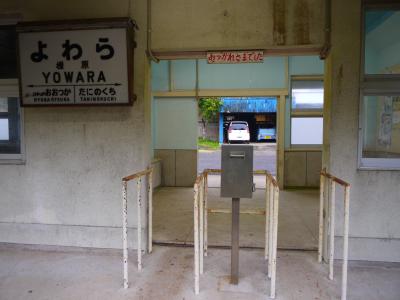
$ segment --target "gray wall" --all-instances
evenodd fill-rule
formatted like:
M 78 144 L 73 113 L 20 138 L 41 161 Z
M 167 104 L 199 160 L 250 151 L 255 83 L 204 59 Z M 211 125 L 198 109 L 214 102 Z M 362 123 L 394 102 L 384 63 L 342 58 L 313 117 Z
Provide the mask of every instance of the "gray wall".
M 288 0 L 284 1 L 278 0 L 223 0 L 219 1 L 211 0 L 168 0 L 153 0 L 153 47 L 157 50 L 202 49 L 244 49 L 252 47 L 259 49 L 273 45 L 282 46 L 293 45 L 300 46 L 323 44 L 323 36 L 324 0 Z
M 358 121 L 358 111 L 360 96 L 359 90 L 360 32 L 361 17 L 360 10 L 361 6 L 360 1 L 351 1 L 340 0 L 333 1 L 332 32 L 332 51 L 329 62 L 332 67 L 331 73 L 327 74 L 331 79 L 332 92 L 331 97 L 331 121 L 329 125 L 330 147 L 330 160 L 325 162 L 333 174 L 351 183 L 350 218 L 350 248 L 349 259 L 358 259 L 392 261 L 400 261 L 400 190 L 400 171 L 361 171 L 357 169 Z M 340 242 L 343 208 L 337 209 L 336 234 Z M 342 204 L 342 191 L 337 191 L 337 203 Z M 341 252 L 337 251 L 339 257 Z M 338 242 L 338 247 L 342 246 Z
M 0 242 L 93 247 L 120 248 L 122 244 L 121 235 L 121 178 L 147 167 L 150 162 L 150 102 L 146 100 L 147 82 L 145 52 L 146 30 L 140 30 L 135 37 L 138 45 L 135 52 L 134 69 L 135 76 L 134 89 L 137 99 L 133 106 L 125 107 L 89 107 L 25 108 L 25 131 L 26 165 L 0 165 Z M 136 19 L 140 27 L 144 29 L 146 25 L 145 1 L 135 1 L 135 6 L 128 10 L 127 1 L 122 1 L 118 4 L 107 1 L 70 1 L 56 2 L 47 0 L 25 2 L 15 1 L 1 1 L 0 8 L 1 13 L 21 14 L 24 21 L 83 18 L 120 17 L 129 15 Z M 136 220 L 135 184 L 131 183 L 128 190 L 130 234 L 134 233 Z M 143 208 L 143 231 L 146 231 L 146 204 Z M 135 240 L 131 234 L 130 247 L 134 246 Z
M 0 165 L 0 241 L 26 243 L 105 247 L 121 247 L 120 177 L 146 167 L 150 161 L 150 120 L 151 102 L 146 90 L 148 83 L 145 59 L 146 25 L 146 0 L 116 1 L 94 0 L 82 1 L 74 0 L 59 2 L 48 0 L 16 1 L 5 0 L 0 2 L 0 12 L 7 14 L 21 13 L 25 20 L 43 20 L 100 17 L 133 16 L 141 28 L 138 32 L 135 59 L 135 92 L 139 98 L 133 107 L 117 108 L 46 108 L 25 110 L 25 129 L 27 165 Z M 352 183 L 350 226 L 350 259 L 359 259 L 400 261 L 400 219 L 398 215 L 400 208 L 400 173 L 393 171 L 357 171 L 358 106 L 359 100 L 360 12 L 360 1 L 332 0 L 332 39 L 331 70 L 327 75 L 332 78 L 332 97 L 331 122 L 329 126 L 330 154 L 325 163 L 332 173 Z M 204 1 L 158 0 L 153 2 L 153 47 L 159 49 L 177 49 L 248 48 L 271 48 L 281 45 L 300 45 L 323 44 L 323 1 L 309 0 L 271 1 L 253 0 L 227 1 Z M 130 217 L 135 218 L 134 198 L 130 196 Z M 340 218 L 342 211 L 338 208 L 337 235 L 341 232 Z M 191 20 L 202 20 L 202 26 Z

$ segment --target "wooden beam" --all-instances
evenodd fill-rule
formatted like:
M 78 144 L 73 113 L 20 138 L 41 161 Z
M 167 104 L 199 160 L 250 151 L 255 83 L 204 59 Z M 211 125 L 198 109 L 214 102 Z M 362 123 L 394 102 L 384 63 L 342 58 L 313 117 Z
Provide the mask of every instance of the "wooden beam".
M 278 126 L 277 155 L 277 179 L 279 186 L 279 188 L 283 189 L 284 185 L 284 158 L 285 130 L 285 124 L 286 96 L 284 95 L 280 95 L 278 103 L 277 118 L 278 116 Z
M 252 50 L 261 50 L 264 52 L 264 56 L 277 56 L 300 55 L 319 55 L 324 45 L 306 45 L 304 46 L 271 46 L 267 47 L 263 46 L 255 47 L 249 47 L 245 49 L 241 48 L 233 48 L 227 49 L 221 48 L 199 49 L 188 49 L 184 50 L 172 49 L 152 49 L 153 54 L 160 60 L 177 59 L 202 59 L 206 58 L 208 52 L 213 51 L 229 51 Z
M 298 111 L 294 110 L 291 112 L 291 116 L 294 117 L 323 117 L 323 112 L 322 110 L 318 111 L 306 111 L 308 110 Z
M 199 91 L 198 97 L 213 97 L 234 96 L 238 97 L 255 96 L 273 96 L 277 97 L 281 95 L 288 95 L 288 89 L 204 89 Z M 173 91 L 156 91 L 151 94 L 155 97 L 196 97 L 196 90 L 175 90 Z

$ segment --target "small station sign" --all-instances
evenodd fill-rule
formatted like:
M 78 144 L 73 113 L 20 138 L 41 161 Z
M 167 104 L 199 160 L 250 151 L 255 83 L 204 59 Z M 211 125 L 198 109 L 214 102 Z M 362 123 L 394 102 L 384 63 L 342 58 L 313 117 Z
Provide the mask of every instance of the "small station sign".
M 230 64 L 251 63 L 263 63 L 264 59 L 264 55 L 263 51 L 225 51 L 221 52 L 207 52 L 207 62 L 210 64 Z
M 23 106 L 110 105 L 128 105 L 133 103 L 133 74 L 134 22 L 127 18 L 88 20 L 43 23 L 33 22 L 19 23 L 18 28 L 18 42 L 21 102 Z

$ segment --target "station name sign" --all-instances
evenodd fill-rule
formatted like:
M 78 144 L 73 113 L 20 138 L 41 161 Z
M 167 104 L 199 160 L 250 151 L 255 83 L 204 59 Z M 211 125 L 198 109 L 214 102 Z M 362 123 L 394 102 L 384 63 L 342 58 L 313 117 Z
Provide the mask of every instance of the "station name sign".
M 18 24 L 18 42 L 21 102 L 22 106 L 50 106 L 93 105 L 128 105 L 133 103 L 134 95 L 132 90 L 133 84 L 133 73 L 134 22 L 127 18 L 119 18 L 115 19 L 107 19 L 41 23 L 31 22 Z
M 264 59 L 264 55 L 263 51 L 224 51 L 220 52 L 207 52 L 207 62 L 210 64 L 230 64 L 251 63 L 263 63 Z

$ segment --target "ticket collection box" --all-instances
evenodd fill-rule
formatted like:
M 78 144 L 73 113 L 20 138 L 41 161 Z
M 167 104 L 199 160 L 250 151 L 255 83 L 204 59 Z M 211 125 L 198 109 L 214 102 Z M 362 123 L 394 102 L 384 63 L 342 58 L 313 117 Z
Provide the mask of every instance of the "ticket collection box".
M 253 180 L 253 146 L 249 145 L 222 145 L 221 158 L 221 197 L 227 197 L 232 198 L 232 211 L 231 215 L 232 219 L 231 228 L 231 284 L 238 284 L 239 272 L 239 227 L 240 205 L 240 198 L 252 198 L 252 194 L 254 189 Z
M 238 198 L 251 198 L 253 190 L 253 145 L 222 145 L 221 164 L 221 197 Z

